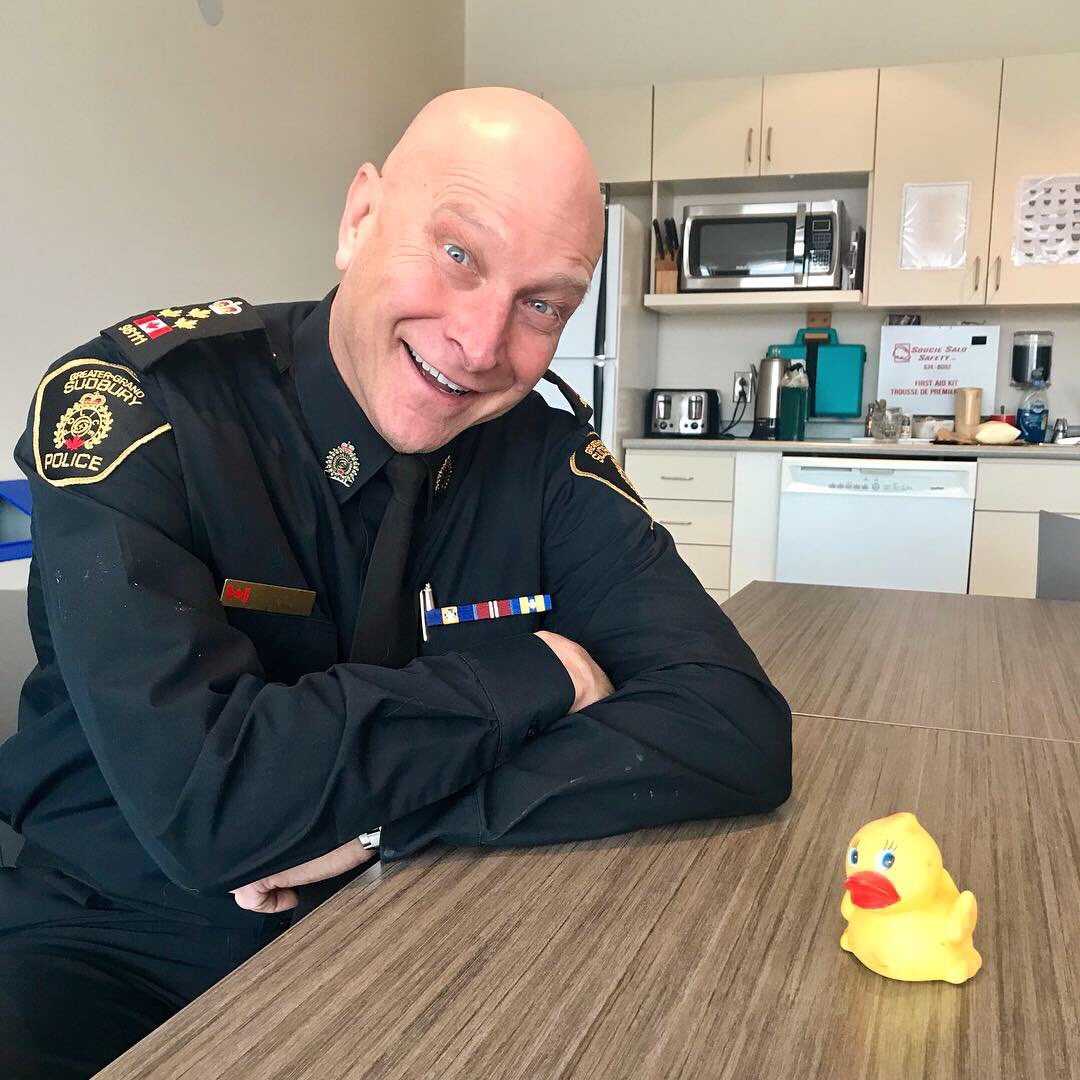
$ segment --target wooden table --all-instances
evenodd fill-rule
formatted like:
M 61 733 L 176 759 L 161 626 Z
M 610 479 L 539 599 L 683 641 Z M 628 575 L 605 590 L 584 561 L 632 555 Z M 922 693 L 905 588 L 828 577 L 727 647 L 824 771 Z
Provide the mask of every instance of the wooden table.
M 946 624 L 970 676 L 963 681 L 926 646 L 897 640 L 910 615 L 884 620 L 893 636 L 826 620 L 823 611 L 849 615 L 909 610 L 910 596 L 757 584 L 727 603 L 793 701 L 835 702 L 873 717 L 795 716 L 795 795 L 777 814 L 656 829 L 607 840 L 507 852 L 431 849 L 411 861 L 370 871 L 100 1074 L 108 1080 L 181 1077 L 334 1078 L 757 1078 L 1069 1077 L 1080 1062 L 1080 749 L 1067 707 L 1077 682 L 1055 668 L 1052 701 L 1025 734 L 1008 717 L 1012 690 L 1000 684 L 951 725 L 944 707 L 923 727 L 927 704 L 976 682 L 1008 681 L 1017 660 L 1067 648 L 1048 640 L 1079 617 L 1057 605 L 1035 605 L 1026 625 L 1036 639 L 1009 649 L 1014 611 L 966 598 L 919 595 L 918 618 L 936 628 Z M 912 809 L 941 845 L 949 871 L 980 900 L 976 939 L 985 968 L 967 985 L 893 983 L 875 976 L 839 948 L 842 856 L 851 835 L 863 822 L 899 809 Z M 784 626 L 771 631 L 761 614 L 770 603 L 785 611 Z M 891 699 L 882 686 L 900 687 L 905 670 L 915 681 Z M 862 649 L 828 647 L 824 639 L 864 642 Z M 958 730 L 973 719 L 983 730 Z
M 754 649 L 773 682 L 787 696 L 793 710 L 806 714 L 973 731 L 1080 741 L 1080 603 L 931 593 L 755 582 L 726 601 L 724 608 Z

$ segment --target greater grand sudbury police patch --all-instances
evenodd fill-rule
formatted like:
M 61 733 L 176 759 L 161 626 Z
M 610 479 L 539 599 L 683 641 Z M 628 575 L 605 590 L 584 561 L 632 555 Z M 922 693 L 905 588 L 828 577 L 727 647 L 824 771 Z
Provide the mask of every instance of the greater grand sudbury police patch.
M 172 427 L 161 423 L 160 413 L 145 407 L 145 395 L 136 372 L 124 366 L 95 358 L 75 359 L 48 373 L 39 385 L 34 404 L 33 434 L 36 470 L 41 477 L 56 487 L 98 482 L 108 476 L 135 450 Z
M 644 502 L 634 488 L 629 478 L 612 454 L 595 432 L 590 432 L 581 446 L 572 453 L 569 460 L 570 469 L 574 475 L 598 481 L 615 491 L 642 510 L 652 520 L 651 516 Z

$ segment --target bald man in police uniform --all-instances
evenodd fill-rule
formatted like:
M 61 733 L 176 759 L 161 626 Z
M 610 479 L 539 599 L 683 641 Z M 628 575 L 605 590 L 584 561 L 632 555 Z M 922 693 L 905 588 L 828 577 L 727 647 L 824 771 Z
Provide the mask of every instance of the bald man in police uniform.
M 338 238 L 339 287 L 322 301 L 256 307 L 236 296 L 135 312 L 50 366 L 37 389 L 16 455 L 34 490 L 34 548 L 28 611 L 39 662 L 22 692 L 18 733 L 0 749 L 0 814 L 27 838 L 17 868 L 0 871 L 0 1075 L 71 1078 L 93 1073 L 285 929 L 308 889 L 319 898 L 375 858 L 402 859 L 434 841 L 473 846 L 531 845 L 593 837 L 679 820 L 769 811 L 790 794 L 790 712 L 742 639 L 695 579 L 588 422 L 588 409 L 568 390 L 576 415 L 550 409 L 533 391 L 589 281 L 604 241 L 598 181 L 581 140 L 557 110 L 522 92 L 492 88 L 448 93 L 423 109 L 381 169 L 365 163 L 349 189 Z

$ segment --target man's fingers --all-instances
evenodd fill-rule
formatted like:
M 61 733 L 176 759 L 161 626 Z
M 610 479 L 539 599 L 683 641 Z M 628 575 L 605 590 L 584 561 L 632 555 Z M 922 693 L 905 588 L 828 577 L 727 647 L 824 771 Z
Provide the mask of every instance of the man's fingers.
M 244 909 L 264 913 L 273 913 L 289 910 L 297 905 L 298 897 L 294 887 L 330 879 L 344 873 L 374 858 L 375 852 L 364 849 L 359 840 L 354 839 L 327 854 L 287 870 L 272 875 L 231 891 L 236 903 Z
M 243 909 L 264 914 L 273 914 L 290 910 L 298 905 L 298 893 L 292 888 L 277 888 L 261 882 L 251 884 L 232 891 L 236 903 Z

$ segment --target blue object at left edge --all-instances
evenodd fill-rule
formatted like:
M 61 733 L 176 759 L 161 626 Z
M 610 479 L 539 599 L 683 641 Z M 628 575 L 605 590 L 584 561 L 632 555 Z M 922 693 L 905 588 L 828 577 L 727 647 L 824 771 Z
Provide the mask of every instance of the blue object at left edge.
M 32 553 L 32 545 L 29 536 L 29 519 L 32 507 L 32 499 L 28 481 L 21 479 L 0 481 L 0 503 L 12 505 L 26 517 L 25 530 L 16 525 L 14 530 L 3 529 L 0 533 L 0 562 L 29 558 Z M 25 532 L 27 538 L 3 539 L 10 531 Z M 4 513 L 5 507 L 0 504 L 0 513 Z M 17 519 L 19 515 L 11 515 Z

